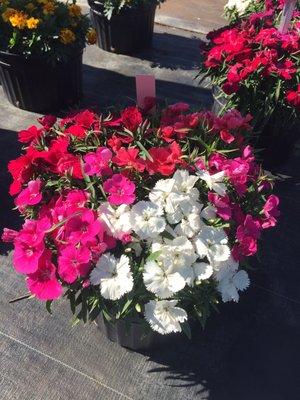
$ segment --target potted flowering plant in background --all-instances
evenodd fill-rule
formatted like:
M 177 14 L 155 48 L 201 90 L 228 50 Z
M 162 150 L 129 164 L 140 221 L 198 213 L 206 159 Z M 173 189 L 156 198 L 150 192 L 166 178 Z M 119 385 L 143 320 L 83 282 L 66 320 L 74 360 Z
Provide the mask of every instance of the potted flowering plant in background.
M 82 52 L 87 40 L 93 42 L 95 37 L 89 27 L 88 17 L 82 15 L 80 7 L 75 2 L 69 3 L 64 3 L 54 0 L 35 0 L 31 1 L 9 0 L 0 1 L 0 79 L 8 100 L 16 106 L 27 110 L 39 112 L 52 110 L 67 106 L 78 101 L 82 93 Z
M 224 14 L 227 19 L 231 22 L 236 22 L 243 18 L 248 17 L 254 13 L 264 12 L 271 13 L 276 8 L 281 11 L 285 3 L 285 0 L 229 0 L 224 8 Z
M 156 6 L 165 0 L 131 0 L 127 1 L 123 0 L 88 0 L 91 10 L 91 19 L 97 32 L 98 42 L 98 46 L 104 50 L 118 53 L 125 54 L 151 47 L 153 35 Z
M 234 24 L 208 34 L 209 43 L 203 49 L 200 70 L 204 77 L 209 77 L 215 88 L 216 100 L 214 109 L 221 112 L 227 109 L 236 108 L 243 113 L 250 113 L 253 117 L 254 134 L 253 143 L 259 148 L 265 148 L 264 157 L 267 165 L 277 161 L 281 162 L 286 159 L 299 135 L 300 91 L 299 80 L 300 58 L 300 20 L 298 11 L 294 11 L 294 16 L 289 31 L 284 34 L 278 31 L 276 27 L 279 20 L 279 9 L 270 7 L 265 11 L 252 14 L 246 18 L 241 19 Z
M 247 258 L 256 253 L 259 239 L 263 230 L 275 226 L 278 215 L 278 198 L 272 194 L 273 181 L 256 162 L 251 148 L 247 143 L 247 136 L 252 133 L 248 118 L 233 109 L 220 118 L 209 112 L 190 112 L 188 104 L 178 103 L 152 115 L 144 115 L 135 107 L 126 108 L 117 116 L 96 114 L 86 110 L 58 121 L 50 116 L 40 119 L 41 127 L 33 126 L 19 133 L 19 141 L 25 145 L 23 155 L 8 164 L 13 180 L 9 193 L 14 196 L 16 206 L 26 221 L 19 232 L 5 228 L 2 239 L 14 243 L 13 265 L 16 271 L 24 275 L 30 294 L 50 306 L 53 301 L 63 296 L 68 299 L 76 320 L 102 320 L 111 339 L 133 349 L 141 349 L 149 346 L 154 337 L 153 331 L 162 335 L 183 332 L 190 334 L 188 320 L 197 319 L 204 325 L 208 316 L 220 301 L 239 301 L 239 293 L 249 286 Z

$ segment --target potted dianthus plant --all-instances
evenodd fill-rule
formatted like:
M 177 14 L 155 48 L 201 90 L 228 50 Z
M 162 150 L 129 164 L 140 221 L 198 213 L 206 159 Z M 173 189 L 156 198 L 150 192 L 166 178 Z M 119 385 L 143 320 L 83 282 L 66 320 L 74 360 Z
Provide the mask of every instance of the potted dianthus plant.
M 140 350 L 158 343 L 158 336 L 184 332 L 190 337 L 190 321 L 197 320 L 204 326 L 209 315 L 221 302 L 238 301 L 240 295 L 250 284 L 248 258 L 256 254 L 261 233 L 277 224 L 279 198 L 272 193 L 273 181 L 259 166 L 247 138 L 251 133 L 248 116 L 244 117 L 234 109 L 219 118 L 211 112 L 192 112 L 186 103 L 177 103 L 150 115 L 143 113 L 136 107 L 128 107 L 116 115 L 97 114 L 87 109 L 60 120 L 48 115 L 40 119 L 40 126 L 35 125 L 19 132 L 19 141 L 25 146 L 22 155 L 9 163 L 8 168 L 13 178 L 9 193 L 15 197 L 15 204 L 25 221 L 20 231 L 4 229 L 2 240 L 14 243 L 13 264 L 16 272 L 24 275 L 29 292 L 28 296 L 44 302 L 49 311 L 52 303 L 62 297 L 69 301 L 75 322 L 95 320 L 111 339 L 128 348 Z
M 208 34 L 208 43 L 203 47 L 200 71 L 203 77 L 209 77 L 214 87 L 215 100 L 214 111 L 221 113 L 232 108 L 236 108 L 243 113 L 250 113 L 253 117 L 254 134 L 252 142 L 257 148 L 264 149 L 262 155 L 267 166 L 286 160 L 299 136 L 300 96 L 299 76 L 300 66 L 300 13 L 296 9 L 292 21 L 287 33 L 281 33 L 277 28 L 280 20 L 283 1 L 278 5 L 271 1 L 267 1 L 263 10 L 238 18 L 233 17 L 234 22 L 230 25 Z M 256 7 L 262 6 L 261 2 L 254 2 Z
M 82 53 L 87 41 L 91 43 L 95 42 L 95 35 L 89 27 L 88 17 L 82 15 L 80 7 L 75 2 L 65 3 L 54 0 L 47 1 L 43 0 L 22 1 L 18 0 L 5 0 L 0 2 L 0 82 L 9 101 L 17 107 L 31 111 L 44 112 L 70 106 L 78 101 L 82 94 Z
M 97 32 L 98 46 L 104 50 L 122 54 L 126 54 L 151 47 L 153 36 L 155 14 L 157 6 L 165 0 L 132 0 L 128 1 L 122 0 L 88 0 L 90 7 L 90 11 L 91 19 Z

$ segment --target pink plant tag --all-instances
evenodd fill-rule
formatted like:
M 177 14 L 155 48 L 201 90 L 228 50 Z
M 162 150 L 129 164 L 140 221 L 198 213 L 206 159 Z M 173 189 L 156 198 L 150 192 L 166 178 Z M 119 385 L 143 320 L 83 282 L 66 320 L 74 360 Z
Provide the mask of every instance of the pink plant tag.
M 282 15 L 278 29 L 281 33 L 285 34 L 287 31 L 289 27 L 292 17 L 294 9 L 295 9 L 297 0 L 286 0 L 285 3 L 283 10 Z
M 141 109 L 145 109 L 147 106 L 147 100 L 156 98 L 156 88 L 155 77 L 152 75 L 137 75 L 136 78 L 136 88 L 137 104 Z

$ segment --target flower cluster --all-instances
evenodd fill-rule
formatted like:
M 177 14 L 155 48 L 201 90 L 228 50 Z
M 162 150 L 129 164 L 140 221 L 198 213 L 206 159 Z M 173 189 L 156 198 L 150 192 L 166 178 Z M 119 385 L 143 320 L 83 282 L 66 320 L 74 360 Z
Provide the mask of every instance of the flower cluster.
M 13 52 L 17 54 L 27 55 L 42 55 L 57 59 L 67 56 L 76 50 L 81 50 L 85 45 L 87 41 L 92 44 L 95 42 L 95 34 L 89 27 L 89 22 L 87 17 L 82 15 L 80 6 L 77 5 L 75 1 L 71 3 L 64 3 L 57 0 L 27 0 L 25 1 L 15 0 L 0 1 L 0 50 Z
M 241 18 L 249 17 L 252 14 L 256 13 L 259 15 L 264 15 L 264 13 L 270 14 L 275 10 L 281 11 L 286 1 L 287 0 L 228 0 L 228 1 L 224 8 L 225 15 L 229 20 L 231 22 L 237 22 Z
M 244 117 L 234 109 L 220 118 L 209 112 L 192 112 L 186 103 L 177 103 L 154 114 L 142 113 L 137 107 L 128 107 L 118 115 L 98 115 L 91 111 L 85 110 L 60 120 L 50 115 L 39 119 L 41 126 L 33 126 L 19 132 L 19 140 L 24 146 L 24 154 L 10 162 L 8 167 L 13 179 L 9 192 L 15 197 L 15 205 L 25 218 L 24 224 L 19 232 L 5 228 L 2 239 L 14 243 L 13 265 L 16 271 L 25 275 L 28 288 L 37 299 L 50 302 L 64 295 L 69 299 L 73 313 L 82 305 L 77 317 L 82 319 L 95 318 L 101 311 L 106 318 L 118 319 L 131 315 L 143 315 L 153 329 L 162 334 L 181 331 L 186 326 L 188 317 L 197 317 L 204 323 L 211 308 L 215 308 L 219 301 L 238 301 L 240 292 L 249 287 L 246 258 L 257 253 L 258 241 L 263 230 L 275 226 L 278 215 L 278 198 L 272 194 L 272 179 L 257 165 L 252 149 L 247 143 L 246 135 L 251 135 L 250 116 Z
M 234 24 L 208 34 L 209 43 L 203 47 L 203 57 L 200 68 L 200 72 L 211 78 L 213 84 L 220 87 L 228 109 L 235 107 L 243 113 L 249 113 L 256 117 L 254 131 L 260 133 L 267 123 L 271 124 L 275 134 L 281 135 L 283 130 L 297 120 L 300 112 L 298 94 L 300 59 L 299 55 L 300 47 L 300 16 L 299 11 L 295 11 L 291 26 L 287 33 L 283 34 L 277 30 L 276 25 L 278 21 L 278 8 L 270 7 L 265 11 L 252 14 L 247 18 L 239 20 Z

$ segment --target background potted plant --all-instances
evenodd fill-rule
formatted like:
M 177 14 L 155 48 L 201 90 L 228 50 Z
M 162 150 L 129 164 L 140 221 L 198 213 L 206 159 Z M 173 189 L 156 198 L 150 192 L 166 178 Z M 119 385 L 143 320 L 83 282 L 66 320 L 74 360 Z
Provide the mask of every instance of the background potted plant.
M 27 110 L 39 112 L 57 109 L 73 104 L 80 99 L 82 92 L 82 52 L 87 40 L 94 41 L 93 32 L 89 30 L 89 22 L 87 17 L 82 15 L 80 7 L 75 2 L 69 3 L 64 3 L 54 0 L 34 0 L 30 1 L 12 0 L 5 0 L 0 2 L 0 79 L 8 100 L 16 106 Z
M 266 165 L 271 165 L 285 160 L 293 147 L 295 141 L 299 136 L 299 115 L 300 111 L 299 100 L 300 40 L 300 23 L 299 12 L 295 11 L 291 26 L 287 33 L 282 33 L 276 28 L 280 18 L 280 10 L 270 6 L 262 12 L 255 13 L 219 30 L 208 34 L 209 43 L 203 48 L 200 70 L 204 77 L 209 77 L 214 87 L 216 98 L 214 111 L 222 111 L 232 108 L 236 108 L 243 113 L 250 113 L 253 117 L 253 124 L 254 130 L 253 143 L 259 148 L 265 148 L 263 155 Z
M 128 1 L 122 0 L 88 0 L 91 10 L 91 18 L 97 32 L 98 42 L 98 46 L 104 50 L 118 53 L 125 54 L 151 47 L 153 35 L 155 13 L 157 5 L 165 0 L 132 0 Z
M 210 112 L 192 112 L 186 103 L 178 103 L 150 115 L 143 114 L 135 107 L 126 108 L 118 115 L 98 115 L 86 109 L 57 122 L 51 115 L 40 119 L 41 126 L 33 126 L 19 133 L 19 141 L 25 145 L 23 154 L 7 166 L 14 179 L 9 191 L 15 198 L 16 206 L 25 219 L 20 232 L 4 229 L 2 240 L 14 243 L 13 265 L 16 271 L 24 275 L 31 295 L 44 302 L 49 310 L 52 302 L 63 296 L 69 300 L 75 322 L 97 319 L 100 326 L 104 325 L 109 338 L 133 349 L 142 349 L 150 345 L 154 338 L 152 331 L 161 335 L 184 332 L 190 337 L 189 321 L 196 319 L 204 326 L 210 312 L 216 308 L 219 302 L 239 301 L 239 293 L 249 286 L 247 258 L 256 253 L 259 239 L 263 230 L 275 226 L 278 213 L 278 198 L 272 194 L 273 181 L 258 165 L 247 138 L 250 133 L 249 116 L 243 117 L 235 109 L 218 118 Z

